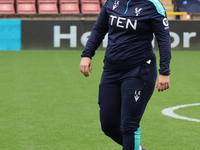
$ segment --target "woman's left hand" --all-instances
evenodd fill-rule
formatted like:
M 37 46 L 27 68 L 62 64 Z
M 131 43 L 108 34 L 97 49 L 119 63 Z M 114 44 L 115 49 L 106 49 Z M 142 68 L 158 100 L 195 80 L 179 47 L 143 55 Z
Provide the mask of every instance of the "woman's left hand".
M 169 88 L 170 83 L 169 80 L 169 76 L 167 75 L 159 75 L 157 80 L 156 87 L 157 89 L 158 87 L 158 92 L 163 91 Z

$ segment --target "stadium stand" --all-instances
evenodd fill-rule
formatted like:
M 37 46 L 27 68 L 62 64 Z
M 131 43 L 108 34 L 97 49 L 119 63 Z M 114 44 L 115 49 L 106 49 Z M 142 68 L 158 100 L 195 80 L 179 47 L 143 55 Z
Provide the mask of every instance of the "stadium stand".
M 15 0 L 0 0 L 0 14 L 15 14 L 14 1 Z
M 60 0 L 59 3 L 60 9 L 60 13 L 63 14 L 79 14 L 80 12 L 79 5 L 79 1 L 77 0 Z
M 65 19 L 97 19 L 98 16 L 100 12 L 100 10 L 102 6 L 105 2 L 107 0 L 0 0 L 0 18 L 14 18 L 12 19 L 20 18 L 24 18 L 40 19 L 44 18 Z M 197 19 L 200 19 L 200 0 L 160 0 L 165 8 L 169 20 L 176 19 L 187 20 L 188 18 L 187 17 L 193 16 Z
M 188 13 L 188 17 L 190 20 L 190 15 L 193 14 L 193 15 L 195 14 L 199 14 L 200 12 L 200 0 L 177 0 L 176 3 L 177 7 L 177 11 L 182 12 L 186 12 Z
M 171 20 L 178 19 L 185 20 L 189 19 L 186 17 L 188 16 L 187 12 L 181 12 L 177 11 L 176 2 L 178 0 L 160 0 L 165 8 L 167 15 L 168 19 Z
M 35 0 L 16 0 L 17 13 L 20 14 L 36 14 L 36 4 Z
M 56 0 L 38 0 L 38 13 L 41 14 L 57 14 L 58 13 L 58 9 L 57 5 L 58 1 Z
M 176 2 L 177 6 L 177 10 L 181 12 L 185 11 L 186 12 L 189 14 L 192 13 L 200 13 L 200 0 L 187 0 L 189 1 L 185 0 L 177 0 Z
M 166 13 L 168 13 L 171 12 L 169 13 L 174 12 L 174 3 L 173 5 L 172 0 L 160 0 L 164 7 L 166 11 Z M 168 19 L 171 20 L 171 19 L 175 19 L 175 15 L 168 15 Z

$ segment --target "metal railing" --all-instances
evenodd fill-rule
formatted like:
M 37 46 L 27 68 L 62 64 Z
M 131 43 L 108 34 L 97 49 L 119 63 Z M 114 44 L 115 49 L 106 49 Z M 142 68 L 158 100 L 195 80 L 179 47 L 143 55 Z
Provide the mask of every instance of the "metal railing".
M 184 20 L 187 20 L 187 12 L 167 12 L 167 15 L 184 15 Z

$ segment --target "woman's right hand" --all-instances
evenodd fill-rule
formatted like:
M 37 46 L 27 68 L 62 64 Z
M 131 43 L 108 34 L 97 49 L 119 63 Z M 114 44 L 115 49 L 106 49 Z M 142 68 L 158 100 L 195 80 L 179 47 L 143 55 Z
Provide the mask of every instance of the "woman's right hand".
M 87 77 L 89 77 L 89 70 L 91 74 L 92 70 L 92 63 L 90 58 L 88 57 L 84 57 L 81 59 L 80 66 L 80 71 Z
M 156 88 L 158 88 L 158 92 L 163 91 L 169 88 L 170 84 L 169 77 L 169 75 L 161 75 L 161 73 L 158 77 L 156 85 Z

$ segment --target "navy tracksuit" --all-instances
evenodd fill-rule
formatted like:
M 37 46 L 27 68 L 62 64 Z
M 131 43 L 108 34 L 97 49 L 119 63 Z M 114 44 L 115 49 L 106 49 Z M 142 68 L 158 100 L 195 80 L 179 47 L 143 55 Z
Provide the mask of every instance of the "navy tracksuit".
M 147 104 L 153 92 L 157 76 L 156 59 L 155 55 L 152 49 L 153 32 L 155 35 L 158 43 L 160 55 L 160 66 L 159 73 L 163 75 L 169 75 L 170 73 L 169 67 L 171 56 L 170 40 L 169 31 L 169 26 L 165 11 L 159 0 L 107 0 L 103 7 L 91 33 L 90 37 L 82 54 L 82 57 L 94 57 L 95 51 L 101 43 L 106 33 L 108 33 L 108 44 L 105 55 L 104 64 L 104 69 L 99 88 L 99 96 L 100 118 L 102 129 L 106 135 L 110 137 L 115 141 L 123 146 L 123 150 L 139 150 L 140 140 L 140 126 L 139 124 Z

